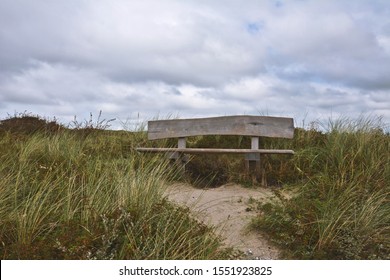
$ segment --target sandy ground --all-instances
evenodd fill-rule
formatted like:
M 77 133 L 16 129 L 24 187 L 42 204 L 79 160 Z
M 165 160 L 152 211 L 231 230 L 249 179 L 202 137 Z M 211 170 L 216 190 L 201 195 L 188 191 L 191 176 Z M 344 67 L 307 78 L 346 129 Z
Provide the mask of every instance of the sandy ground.
M 217 233 L 221 235 L 225 240 L 225 244 L 235 248 L 243 252 L 246 259 L 279 259 L 279 253 L 278 249 L 272 246 L 259 232 L 251 231 L 248 226 L 251 220 L 256 214 L 253 199 L 258 200 L 262 200 L 267 199 L 272 196 L 272 192 L 264 188 L 250 189 L 234 184 L 228 184 L 218 188 L 208 189 L 198 189 L 186 184 L 176 184 L 169 187 L 167 191 L 167 195 L 168 199 L 179 204 L 187 206 L 193 211 L 195 217 L 201 221 L 216 228 Z

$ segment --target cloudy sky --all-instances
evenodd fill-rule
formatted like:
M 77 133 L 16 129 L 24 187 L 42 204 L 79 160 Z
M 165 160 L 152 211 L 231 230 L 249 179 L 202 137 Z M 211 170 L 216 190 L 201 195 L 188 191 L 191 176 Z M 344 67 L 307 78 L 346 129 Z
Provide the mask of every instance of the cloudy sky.
M 294 117 L 298 123 L 342 115 L 354 118 L 362 114 L 382 115 L 386 122 L 390 122 L 390 1 L 382 0 L 189 0 L 0 0 L 0 117 L 25 111 L 51 118 L 55 116 L 62 122 L 67 123 L 76 115 L 79 120 L 88 119 L 91 112 L 96 116 L 102 110 L 104 118 L 116 118 L 121 123 L 161 116 L 199 117 L 238 114 L 259 114 Z

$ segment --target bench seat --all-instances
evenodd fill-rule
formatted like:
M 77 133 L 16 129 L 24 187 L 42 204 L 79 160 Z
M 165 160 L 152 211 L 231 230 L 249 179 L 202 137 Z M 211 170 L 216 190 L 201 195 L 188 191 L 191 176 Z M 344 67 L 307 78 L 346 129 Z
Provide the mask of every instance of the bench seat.
M 140 152 L 150 152 L 154 153 L 163 152 L 177 152 L 189 154 L 219 154 L 223 153 L 238 154 L 294 154 L 294 150 L 274 149 L 232 149 L 210 148 L 137 148 L 136 150 Z

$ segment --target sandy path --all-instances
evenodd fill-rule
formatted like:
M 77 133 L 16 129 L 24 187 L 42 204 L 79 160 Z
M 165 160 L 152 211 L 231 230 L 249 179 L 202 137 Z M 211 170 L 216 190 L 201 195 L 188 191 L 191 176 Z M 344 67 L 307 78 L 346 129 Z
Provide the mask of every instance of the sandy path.
M 188 206 L 193 212 L 196 218 L 216 228 L 217 233 L 224 237 L 226 246 L 231 246 L 245 253 L 247 259 L 278 259 L 279 254 L 278 250 L 269 243 L 259 232 L 255 232 L 248 229 L 249 220 L 257 214 L 250 205 L 251 198 L 258 200 L 267 199 L 273 194 L 268 190 L 263 188 L 254 189 L 250 189 L 234 184 L 228 184 L 218 188 L 208 189 L 198 189 L 186 184 L 176 184 L 169 187 L 167 191 L 167 195 L 170 200 L 179 204 Z

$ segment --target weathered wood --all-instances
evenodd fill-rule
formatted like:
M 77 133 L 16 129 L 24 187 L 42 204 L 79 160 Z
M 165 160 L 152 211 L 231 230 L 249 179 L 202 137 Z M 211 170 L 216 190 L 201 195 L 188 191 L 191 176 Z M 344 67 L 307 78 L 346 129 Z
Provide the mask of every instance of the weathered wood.
M 245 159 L 251 161 L 260 161 L 260 153 L 247 153 Z M 259 148 L 259 137 L 252 137 L 251 140 L 251 149 L 254 150 L 258 150 Z
M 180 170 L 184 171 L 186 163 L 188 162 L 187 154 L 245 154 L 246 164 L 248 172 L 254 182 L 261 182 L 262 185 L 267 185 L 264 167 L 261 161 L 261 154 L 294 154 L 294 150 L 268 149 L 259 149 L 259 137 L 293 138 L 294 132 L 293 118 L 253 116 L 242 115 L 244 116 L 230 116 L 210 118 L 186 119 L 161 120 L 148 122 L 148 137 L 150 140 L 167 138 L 178 138 L 178 144 L 177 148 L 137 148 L 136 150 L 140 152 L 146 152 L 165 153 Z M 186 148 L 186 137 L 195 136 L 201 135 L 232 135 L 251 136 L 251 149 L 231 149 L 209 148 Z
M 243 115 L 241 116 L 230 116 L 207 118 L 160 120 L 148 122 L 148 136 L 149 140 L 168 138 L 175 138 L 204 135 L 231 135 L 254 136 L 272 137 L 281 138 L 293 138 L 294 130 L 293 118 L 270 117 L 264 116 L 253 116 Z
M 251 149 L 255 150 L 259 148 L 259 137 L 252 137 L 251 140 Z
M 209 148 L 137 148 L 136 150 L 140 152 L 156 152 L 154 153 L 163 152 L 177 152 L 189 154 L 200 154 L 204 153 L 217 154 L 221 153 L 242 154 L 252 154 L 250 153 L 257 154 L 294 154 L 293 150 L 270 149 L 229 149 Z
M 168 152 L 168 158 L 171 158 L 169 159 L 174 160 L 176 166 L 183 172 L 185 171 L 185 164 L 186 164 L 188 160 L 187 156 L 182 153 L 178 152 L 179 151 L 176 151 L 172 152 Z M 185 137 L 182 137 L 178 138 L 178 149 L 186 149 L 186 139 Z
M 186 138 L 184 137 L 180 137 L 178 140 L 178 148 L 186 148 Z
M 266 180 L 265 171 L 263 167 L 262 163 L 259 156 L 258 160 L 245 160 L 246 169 L 248 173 L 247 175 L 249 175 L 252 179 L 253 183 L 259 182 L 262 184 L 261 185 L 265 186 L 267 185 Z

